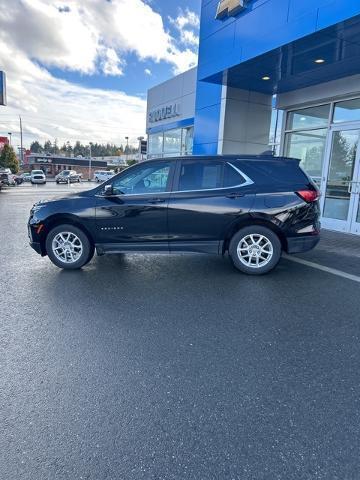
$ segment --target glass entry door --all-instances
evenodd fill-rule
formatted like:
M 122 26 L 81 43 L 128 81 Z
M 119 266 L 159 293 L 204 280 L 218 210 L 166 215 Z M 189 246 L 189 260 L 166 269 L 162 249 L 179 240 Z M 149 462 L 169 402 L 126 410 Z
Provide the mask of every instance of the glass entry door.
M 360 149 L 360 127 L 356 129 L 352 128 L 336 127 L 330 130 L 330 135 L 327 152 L 327 160 L 324 167 L 326 173 L 323 179 L 322 198 L 322 224 L 326 228 L 347 232 L 360 233 L 360 214 L 359 207 L 360 185 L 360 169 L 359 165 Z

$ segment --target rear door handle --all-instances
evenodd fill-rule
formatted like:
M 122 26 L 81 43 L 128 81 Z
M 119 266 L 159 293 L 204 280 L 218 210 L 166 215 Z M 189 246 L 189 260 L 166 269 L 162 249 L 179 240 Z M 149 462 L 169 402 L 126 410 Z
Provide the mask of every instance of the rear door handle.
M 245 196 L 244 195 L 244 193 L 238 192 L 232 192 L 226 195 L 227 198 L 235 199 L 241 197 Z
M 165 199 L 161 198 L 152 198 L 148 200 L 148 203 L 154 204 L 163 203 L 165 202 Z

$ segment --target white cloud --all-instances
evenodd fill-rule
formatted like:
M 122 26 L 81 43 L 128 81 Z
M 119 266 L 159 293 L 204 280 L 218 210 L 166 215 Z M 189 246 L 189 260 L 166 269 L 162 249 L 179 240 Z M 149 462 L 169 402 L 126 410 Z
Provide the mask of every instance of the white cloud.
M 105 50 L 104 57 L 102 63 L 102 69 L 105 75 L 109 75 L 118 76 L 123 75 L 123 67 L 125 66 L 126 62 L 120 59 L 117 54 L 115 50 L 111 48 L 106 48 Z
M 180 30 L 184 29 L 186 27 L 192 27 L 198 29 L 200 25 L 200 21 L 199 17 L 195 12 L 191 11 L 188 9 L 185 10 L 185 12 L 180 9 L 180 11 L 179 15 L 175 19 L 171 18 L 171 22 L 177 26 L 178 30 Z
M 115 0 L 111 1 L 87 0 L 67 0 L 60 3 L 55 0 L 3 0 L 0 21 L 0 35 L 9 45 L 21 49 L 28 57 L 36 60 L 47 66 L 53 66 L 89 74 L 95 73 L 98 65 L 106 75 L 123 75 L 124 55 L 130 52 L 135 53 L 142 60 L 151 59 L 157 62 L 164 61 L 172 64 L 176 72 L 192 67 L 197 61 L 196 54 L 186 54 L 190 64 L 184 65 L 183 61 L 178 62 L 178 56 L 184 52 L 177 44 L 176 40 L 166 30 L 161 16 L 142 0 Z M 188 10 L 175 20 L 177 28 L 181 29 L 186 26 L 197 27 L 198 17 Z
M 18 114 L 22 114 L 26 146 L 34 139 L 58 138 L 60 144 L 64 140 L 99 141 L 121 143 L 126 135 L 134 139 L 144 133 L 146 104 L 143 95 L 128 95 L 123 92 L 87 88 L 58 79 L 49 73 L 48 68 L 55 67 L 91 75 L 97 73 L 115 76 L 126 75 L 126 55 L 133 53 L 142 61 L 166 62 L 173 67 L 173 73 L 180 73 L 197 64 L 196 36 L 191 29 L 198 29 L 198 17 L 191 11 L 181 12 L 173 22 L 180 34 L 175 37 L 165 28 L 162 18 L 145 0 L 2 0 L 2 9 L 0 17 L 0 65 L 8 74 L 8 108 L 0 108 L 0 121 L 9 126 L 0 130 L 14 131 L 13 142 L 20 143 L 17 134 Z M 144 69 L 144 75 L 152 75 L 151 69 Z
M 186 46 L 190 47 L 190 51 L 193 52 L 198 46 L 199 42 L 199 38 L 198 33 L 200 25 L 200 20 L 198 15 L 194 12 L 187 9 L 184 11 L 180 8 L 179 15 L 175 18 L 169 17 L 170 22 L 176 29 L 180 35 L 180 43 Z
M 199 38 L 193 31 L 189 30 L 185 30 L 181 31 L 181 41 L 185 44 L 192 45 L 197 47 L 199 43 Z
M 12 140 L 14 146 L 20 145 L 18 115 L 22 115 L 25 146 L 29 146 L 30 142 L 37 139 L 42 141 L 57 138 L 59 144 L 68 140 L 72 142 L 79 140 L 85 143 L 92 141 L 121 143 L 125 142 L 124 136 L 129 136 L 131 142 L 136 143 L 136 138 L 144 133 L 145 123 L 146 101 L 135 96 L 128 95 L 120 91 L 109 91 L 83 87 L 54 77 L 45 69 L 40 67 L 30 60 L 22 53 L 12 49 L 0 39 L 0 63 L 7 73 L 8 107 L 0 107 L 0 126 L 1 134 L 5 134 L 9 131 L 13 132 Z

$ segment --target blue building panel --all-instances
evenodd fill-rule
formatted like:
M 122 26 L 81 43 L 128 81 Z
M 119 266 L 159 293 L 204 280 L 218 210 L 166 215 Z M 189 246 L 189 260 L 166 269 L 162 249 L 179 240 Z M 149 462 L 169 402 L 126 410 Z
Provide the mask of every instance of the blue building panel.
M 217 149 L 218 137 L 220 117 L 222 84 L 203 82 L 198 82 L 197 88 L 194 129 L 194 140 L 193 153 L 197 155 L 208 154 L 217 154 Z
M 218 139 L 221 103 L 196 111 L 194 130 L 196 133 L 194 137 L 193 154 L 196 155 L 210 154 L 215 155 L 217 154 Z
M 215 18 L 219 0 L 203 0 L 202 4 L 195 128 L 194 136 L 195 149 L 197 153 L 205 149 L 204 145 L 211 145 L 214 150 L 217 138 L 220 118 L 221 86 L 225 79 L 228 86 L 255 91 L 271 95 L 298 89 L 359 73 L 360 69 L 360 0 L 347 1 L 341 0 L 248 0 L 243 11 L 234 16 L 220 20 Z M 220 88 L 211 90 L 210 84 L 217 84 Z M 316 63 L 316 59 L 322 59 L 322 64 Z
M 296 0 L 257 0 L 249 1 L 245 10 L 236 17 L 219 20 L 215 18 L 218 0 L 204 1 L 202 7 L 202 20 L 200 36 L 199 79 L 203 80 L 221 71 L 280 47 L 325 28 L 360 14 L 360 2 L 356 1 L 344 2 L 344 0 L 304 0 L 300 2 Z

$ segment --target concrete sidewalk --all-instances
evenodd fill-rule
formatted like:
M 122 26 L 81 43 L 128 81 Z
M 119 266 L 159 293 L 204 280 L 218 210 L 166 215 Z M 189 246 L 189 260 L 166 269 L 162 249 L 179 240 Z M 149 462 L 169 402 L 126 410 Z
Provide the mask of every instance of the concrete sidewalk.
M 296 256 L 305 260 L 320 264 L 324 266 L 336 269 L 355 275 L 360 275 L 360 236 L 335 232 L 327 230 L 322 230 L 321 235 L 321 241 L 315 249 L 309 252 L 302 254 L 297 254 Z

